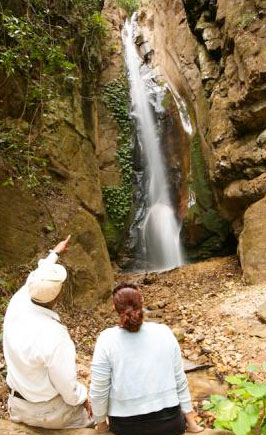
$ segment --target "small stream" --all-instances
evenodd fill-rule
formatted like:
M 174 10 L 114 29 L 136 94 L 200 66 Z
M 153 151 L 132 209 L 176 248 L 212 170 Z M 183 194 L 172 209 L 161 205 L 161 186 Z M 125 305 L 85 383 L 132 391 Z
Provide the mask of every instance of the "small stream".
M 132 268 L 139 271 L 157 271 L 170 270 L 183 264 L 183 258 L 179 235 L 181 226 L 177 219 L 175 212 L 170 200 L 169 187 L 167 179 L 164 157 L 162 150 L 164 146 L 161 142 L 155 113 L 165 112 L 162 103 L 166 90 L 158 85 L 152 76 L 152 72 L 147 66 L 143 65 L 134 43 L 134 15 L 130 21 L 126 22 L 122 35 L 125 49 L 125 58 L 129 76 L 130 90 L 132 109 L 131 115 L 135 122 L 136 130 L 137 144 L 144 169 L 144 175 L 139 183 L 145 203 L 142 213 L 136 212 L 139 216 L 137 222 L 137 228 L 133 225 L 131 229 L 131 238 L 133 231 L 135 239 L 137 238 L 137 255 L 138 260 Z

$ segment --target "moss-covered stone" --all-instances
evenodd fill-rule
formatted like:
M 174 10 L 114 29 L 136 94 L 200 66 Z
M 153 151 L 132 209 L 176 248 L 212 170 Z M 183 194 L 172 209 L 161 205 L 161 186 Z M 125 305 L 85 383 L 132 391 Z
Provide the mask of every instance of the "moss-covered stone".
M 110 219 L 106 219 L 102 227 L 109 254 L 112 260 L 116 259 L 122 240 L 123 233 L 121 233 Z
M 202 152 L 200 138 L 197 133 L 192 140 L 191 145 L 191 165 L 190 188 L 196 201 L 195 204 L 191 205 L 184 221 L 183 228 L 181 233 L 184 245 L 187 251 L 188 257 L 193 259 L 202 258 L 207 258 L 213 255 L 217 255 L 223 250 L 223 246 L 228 236 L 228 224 L 219 214 L 217 210 L 211 186 L 207 169 Z

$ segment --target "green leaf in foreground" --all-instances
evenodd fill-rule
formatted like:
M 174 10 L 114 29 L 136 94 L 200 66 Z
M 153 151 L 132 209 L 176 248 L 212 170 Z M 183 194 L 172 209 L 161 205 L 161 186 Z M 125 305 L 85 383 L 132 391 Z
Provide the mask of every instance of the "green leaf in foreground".
M 253 427 L 257 424 L 259 417 L 260 410 L 259 405 L 251 403 L 250 403 L 245 407 L 245 411 L 247 414 L 248 415 L 251 426 L 252 427 Z
M 234 420 L 237 416 L 240 409 L 235 403 L 227 399 L 225 400 L 220 402 L 217 413 L 217 420 L 227 422 Z
M 227 382 L 233 385 L 240 385 L 247 380 L 247 378 L 246 376 L 241 374 L 238 374 L 234 376 L 228 376 L 225 378 L 226 382 Z
M 264 384 L 249 384 L 251 385 L 247 385 L 246 389 L 253 397 L 260 398 L 266 397 L 266 385 Z
M 238 415 L 237 419 L 231 423 L 231 425 L 233 432 L 237 435 L 248 435 L 251 429 L 250 417 L 249 416 L 245 411 L 241 410 Z
M 225 400 L 227 399 L 223 396 L 219 395 L 211 395 L 210 398 L 210 402 L 205 404 L 203 407 L 204 410 L 218 409 L 217 408 L 220 402 Z
M 223 401 L 223 396 L 216 395 L 210 396 L 210 404 L 207 404 L 206 409 L 211 409 L 216 416 L 214 428 L 219 429 L 226 429 L 230 430 L 236 435 L 250 435 L 254 428 L 258 429 L 262 435 L 266 435 L 266 418 L 263 417 L 266 415 L 266 383 L 257 383 L 253 381 L 252 382 L 248 376 L 238 374 L 240 375 L 230 376 L 226 378 L 227 382 L 232 384 L 232 386 L 227 393 L 227 397 Z

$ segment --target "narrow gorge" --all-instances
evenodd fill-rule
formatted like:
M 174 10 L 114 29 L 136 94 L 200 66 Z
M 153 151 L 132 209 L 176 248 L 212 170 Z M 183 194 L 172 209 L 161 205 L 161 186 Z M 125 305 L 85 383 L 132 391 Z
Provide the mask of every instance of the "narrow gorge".
M 3 269 L 3 283 L 8 288 L 16 278 L 18 266 L 25 269 L 34 256 L 62 234 L 72 233 L 73 249 L 66 259 L 72 273 L 69 294 L 74 294 L 77 302 L 88 304 L 109 292 L 114 279 L 109 257 L 125 270 L 167 269 L 183 263 L 238 252 L 245 279 L 250 283 L 263 282 L 265 278 L 264 255 L 265 151 L 265 1 L 161 1 L 142 1 L 136 14 L 133 38 L 150 100 L 150 118 L 156 119 L 156 127 L 149 127 L 143 113 L 134 113 L 137 102 L 130 102 L 128 67 L 125 63 L 122 36 L 126 13 L 115 1 L 107 0 L 87 6 L 70 1 L 63 6 L 47 2 L 46 18 L 42 18 L 43 8 L 37 3 L 18 5 L 16 1 L 3 1 L 2 26 L 2 40 L 8 50 L 1 52 L 1 203 L 0 211 L 1 231 L 0 258 Z M 167 234 L 167 225 L 160 224 L 160 214 L 162 222 L 169 216 L 181 229 L 170 230 L 166 251 L 170 252 L 169 241 L 177 236 L 170 266 L 152 259 L 153 266 L 147 266 L 145 256 L 161 251 L 161 238 L 156 241 L 151 228 L 157 224 L 156 234 Z M 157 143 L 166 166 L 165 177 L 155 160 L 150 160 L 158 180 L 145 168 L 152 151 L 143 151 L 144 135 L 138 132 L 138 120 L 146 130 L 146 144 Z M 144 189 L 150 183 L 156 197 L 159 184 L 166 193 L 161 209 Z M 39 52 L 25 54 L 39 38 L 42 24 L 47 34 Z M 37 30 L 26 37 L 25 28 L 30 30 L 29 15 Z M 62 28 L 64 33 L 62 47 L 57 41 Z M 54 54 L 48 44 L 57 44 Z M 131 94 L 135 99 L 138 82 Z M 179 236 L 183 248 L 178 248 Z

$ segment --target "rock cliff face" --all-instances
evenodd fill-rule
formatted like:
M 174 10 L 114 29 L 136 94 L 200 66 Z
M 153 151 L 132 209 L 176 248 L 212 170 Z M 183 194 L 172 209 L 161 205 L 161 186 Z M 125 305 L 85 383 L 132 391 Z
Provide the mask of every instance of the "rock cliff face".
M 67 91 L 63 91 L 60 97 L 52 98 L 46 106 L 41 120 L 36 118 L 36 122 L 29 121 L 25 113 L 25 95 L 27 95 L 24 79 L 19 75 L 8 79 L 1 73 L 1 78 L 5 83 L 0 92 L 2 101 L 0 116 L 1 128 L 0 155 L 0 263 L 2 267 L 3 277 L 1 284 L 8 289 L 15 281 L 18 286 L 23 278 L 17 279 L 18 266 L 25 272 L 35 266 L 39 256 L 45 254 L 61 238 L 71 233 L 71 247 L 63 260 L 69 270 L 68 295 L 74 296 L 75 303 L 89 306 L 110 292 L 113 284 L 113 273 L 105 241 L 101 227 L 105 214 L 101 188 L 107 184 L 118 183 L 120 178 L 119 169 L 116 162 L 116 138 L 118 129 L 103 103 L 100 92 L 90 93 L 90 78 L 83 65 L 83 70 Z M 110 33 L 103 49 L 106 60 L 98 74 L 97 79 L 99 88 L 120 74 L 122 65 L 120 36 L 119 32 L 120 16 L 112 1 L 106 0 L 102 13 L 105 18 Z M 25 151 L 20 142 L 26 138 Z M 13 0 L 14 13 L 18 12 Z M 36 178 L 34 170 L 39 171 Z M 34 167 L 35 160 L 39 166 Z
M 144 31 L 144 42 L 148 42 L 153 51 L 152 60 L 174 92 L 178 92 L 186 100 L 193 123 L 194 131 L 198 131 L 202 153 L 208 169 L 208 173 L 219 214 L 226 220 L 237 238 L 243 230 L 243 215 L 249 206 L 265 196 L 266 190 L 265 176 L 266 166 L 265 136 L 266 118 L 266 2 L 262 0 L 237 0 L 233 2 L 229 0 L 211 0 L 207 1 L 181 0 L 159 2 L 143 0 L 138 19 Z M 246 251 L 242 251 L 241 260 L 245 272 L 247 265 Z M 245 228 L 242 237 L 243 244 L 247 233 Z M 258 237 L 264 237 L 261 232 Z
M 3 159 L 2 163 L 0 197 L 0 258 L 1 266 L 9 267 L 19 265 L 34 267 L 38 256 L 43 251 L 43 255 L 61 238 L 71 233 L 71 248 L 63 260 L 69 269 L 71 287 L 77 303 L 88 305 L 109 292 L 112 286 L 112 270 L 103 235 L 98 220 L 103 217 L 104 210 L 100 185 L 98 164 L 93 146 L 85 129 L 80 104 L 71 96 L 51 103 L 42 132 L 43 147 L 40 159 L 47 161 L 48 182 L 33 189 L 25 188 L 24 184 L 17 180 L 8 185 L 7 180 L 11 169 Z M 6 129 L 30 128 L 26 123 L 9 118 L 5 120 Z

